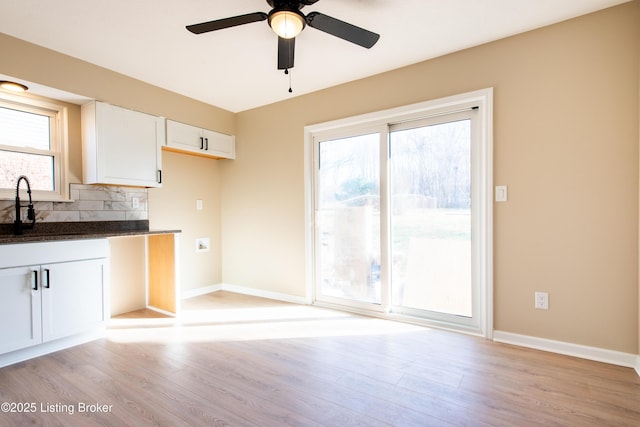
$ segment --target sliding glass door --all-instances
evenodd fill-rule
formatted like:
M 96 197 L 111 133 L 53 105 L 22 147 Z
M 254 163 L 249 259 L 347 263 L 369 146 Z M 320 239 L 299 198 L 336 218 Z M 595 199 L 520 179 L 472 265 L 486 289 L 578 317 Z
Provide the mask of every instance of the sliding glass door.
M 387 121 L 366 125 L 342 126 L 312 133 L 314 169 L 313 178 L 313 277 L 314 299 L 317 303 L 387 313 L 391 316 L 407 316 L 485 334 L 490 328 L 490 289 L 488 284 L 491 277 L 491 191 L 489 129 L 488 114 L 479 112 L 478 104 L 487 105 L 475 100 L 419 114 L 414 113 Z
M 390 126 L 390 206 L 391 242 L 391 281 L 392 303 L 396 311 L 422 317 L 462 316 L 469 318 L 473 316 L 472 246 L 471 141 L 471 119 L 462 114 Z
M 348 304 L 380 304 L 382 293 L 380 277 L 380 259 L 381 249 L 380 226 L 380 175 L 379 134 L 373 133 L 319 142 L 318 146 L 317 201 L 318 279 L 318 298 L 332 301 L 348 300 Z

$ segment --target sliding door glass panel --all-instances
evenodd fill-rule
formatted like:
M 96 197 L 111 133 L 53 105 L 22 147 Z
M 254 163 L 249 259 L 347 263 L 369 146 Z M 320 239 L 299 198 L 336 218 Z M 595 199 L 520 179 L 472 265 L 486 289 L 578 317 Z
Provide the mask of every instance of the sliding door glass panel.
M 472 317 L 471 223 L 471 120 L 460 120 L 413 127 L 406 125 L 390 133 L 390 182 L 391 278 L 392 302 L 393 306 L 466 317 Z
M 380 263 L 380 135 L 376 133 L 320 142 L 318 148 L 319 168 L 318 172 L 317 213 L 317 246 L 319 265 L 318 271 L 319 299 L 335 298 L 366 303 L 381 304 Z

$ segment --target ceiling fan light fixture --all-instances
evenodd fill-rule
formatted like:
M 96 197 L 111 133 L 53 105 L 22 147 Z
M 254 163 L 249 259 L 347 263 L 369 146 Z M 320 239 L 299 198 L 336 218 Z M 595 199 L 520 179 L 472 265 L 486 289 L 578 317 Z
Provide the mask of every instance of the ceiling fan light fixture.
M 305 25 L 305 19 L 298 13 L 293 11 L 279 10 L 281 11 L 276 11 L 269 15 L 269 24 L 273 30 L 278 36 L 286 39 L 290 39 L 296 37 L 301 32 Z
M 22 84 L 15 82 L 3 80 L 0 80 L 0 88 L 10 91 L 15 92 L 24 92 L 28 90 L 28 87 Z

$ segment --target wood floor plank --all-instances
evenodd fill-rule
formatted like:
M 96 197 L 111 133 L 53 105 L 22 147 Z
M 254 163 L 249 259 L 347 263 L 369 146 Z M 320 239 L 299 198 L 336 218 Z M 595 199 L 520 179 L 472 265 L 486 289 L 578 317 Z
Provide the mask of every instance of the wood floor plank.
M 0 369 L 0 399 L 4 402 L 35 402 L 39 411 L 28 413 L 0 413 L 0 426 L 34 425 L 57 426 L 300 426 L 479 426 L 640 426 L 640 377 L 631 369 L 518 347 L 454 333 L 223 292 L 219 292 L 184 301 L 182 318 L 177 320 L 142 311 L 114 319 L 106 338 Z M 111 411 L 77 413 L 79 403 L 111 405 Z M 57 406 L 77 409 L 75 413 L 40 410 Z
M 182 425 L 197 425 L 205 422 L 209 425 L 253 425 L 240 414 L 227 410 L 225 405 L 209 396 L 195 393 L 191 384 L 181 384 L 171 379 L 172 372 L 179 372 L 183 368 L 178 365 L 170 366 L 166 363 L 172 359 L 166 357 L 166 353 L 156 346 L 152 350 L 160 354 L 155 363 L 150 363 L 151 357 L 146 358 L 146 363 L 129 366 L 131 357 L 142 353 L 135 349 L 135 343 L 122 346 L 108 346 L 109 360 L 102 360 L 100 364 L 100 376 L 92 376 L 92 382 L 98 387 L 110 391 L 112 398 L 134 409 L 151 424 Z M 110 378 L 120 378 L 122 381 L 114 382 Z M 90 355 L 87 355 L 86 362 L 90 362 Z M 130 420 L 137 420 L 135 413 Z
M 216 384 L 235 391 L 241 395 L 267 401 L 274 406 L 287 409 L 315 420 L 320 419 L 326 425 L 390 425 L 386 423 L 380 423 L 365 414 L 355 412 L 338 403 L 323 399 L 313 393 L 312 388 L 295 388 L 293 377 L 300 370 L 297 366 L 267 359 L 261 342 L 258 348 L 253 343 L 247 348 L 241 348 L 243 343 L 237 344 L 198 345 L 196 351 L 203 353 L 198 355 L 197 360 L 207 360 L 187 372 L 188 376 L 197 371 L 199 375 L 216 379 Z M 332 389 L 332 380 L 314 385 L 326 389 Z M 305 425 L 312 425 L 310 419 Z M 269 363 L 261 363 L 264 358 Z M 309 376 L 308 370 L 304 375 Z

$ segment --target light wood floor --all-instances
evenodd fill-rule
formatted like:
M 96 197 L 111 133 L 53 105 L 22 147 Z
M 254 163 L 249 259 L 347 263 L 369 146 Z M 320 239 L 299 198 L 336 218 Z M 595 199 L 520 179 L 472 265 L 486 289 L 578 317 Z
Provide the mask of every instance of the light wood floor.
M 45 425 L 84 426 L 335 426 L 636 426 L 640 425 L 640 379 L 634 370 L 501 344 L 474 337 L 320 309 L 219 292 L 187 301 L 181 322 L 145 311 L 113 319 L 107 338 L 0 369 L 0 402 L 36 403 L 36 413 L 0 413 L 1 426 Z M 83 404 L 106 405 L 106 413 L 80 413 Z

